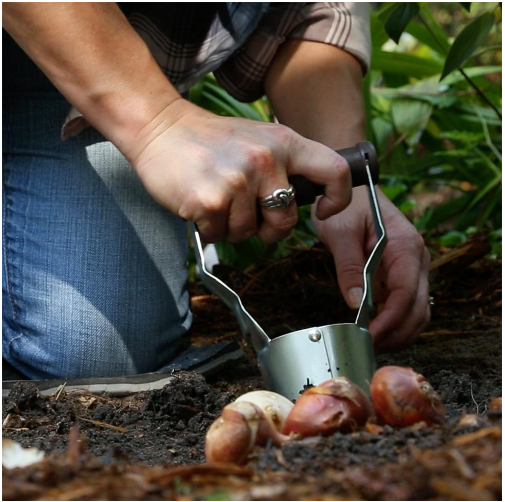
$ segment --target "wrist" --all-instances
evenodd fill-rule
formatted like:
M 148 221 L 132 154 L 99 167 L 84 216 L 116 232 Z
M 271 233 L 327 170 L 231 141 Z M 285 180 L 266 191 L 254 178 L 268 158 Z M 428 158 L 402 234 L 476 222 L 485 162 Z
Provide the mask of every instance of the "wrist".
M 124 75 L 120 78 L 109 80 L 105 85 L 96 87 L 90 84 L 90 90 L 87 94 L 87 101 L 81 111 L 86 119 L 105 135 L 130 160 L 142 146 L 145 137 L 150 135 L 154 126 L 162 121 L 169 126 L 177 120 L 183 99 L 160 69 L 150 53 L 147 46 L 143 45 L 136 51 L 135 56 L 137 68 L 135 76 Z

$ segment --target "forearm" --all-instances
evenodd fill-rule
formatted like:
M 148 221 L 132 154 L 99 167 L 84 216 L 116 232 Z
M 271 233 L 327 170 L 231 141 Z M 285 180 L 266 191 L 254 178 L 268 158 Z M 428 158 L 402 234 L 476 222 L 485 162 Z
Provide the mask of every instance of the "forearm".
M 129 24 L 115 3 L 14 3 L 3 3 L 3 26 L 62 93 L 84 116 L 88 121 L 118 146 L 123 153 L 129 152 L 129 143 L 136 139 L 138 134 L 149 134 L 149 124 L 159 113 L 165 113 L 170 104 L 180 96 L 161 71 L 146 45 Z
M 353 146 L 356 142 L 365 139 L 365 118 L 362 95 L 362 72 L 360 64 L 353 56 L 331 45 L 315 42 L 293 40 L 285 43 L 278 52 L 268 74 L 265 85 L 267 93 L 279 121 L 307 138 L 315 140 L 335 149 Z

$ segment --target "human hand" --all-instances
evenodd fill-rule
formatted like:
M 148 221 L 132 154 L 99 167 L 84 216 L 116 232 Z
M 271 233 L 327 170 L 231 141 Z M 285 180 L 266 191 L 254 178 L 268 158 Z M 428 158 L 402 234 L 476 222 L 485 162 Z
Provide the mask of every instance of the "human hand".
M 383 285 L 382 290 L 374 291 L 374 300 L 379 303 L 378 315 L 371 321 L 369 328 L 374 340 L 374 348 L 379 352 L 403 347 L 413 342 L 430 320 L 428 272 L 430 261 L 430 256 L 421 237 L 415 228 L 378 188 L 376 189 L 382 216 L 388 239 L 379 269 L 376 274 L 374 283 Z M 366 186 L 354 189 L 352 202 L 343 212 L 324 221 L 314 218 L 316 228 L 321 239 L 331 251 L 335 260 L 339 285 L 345 299 L 351 308 L 358 308 L 362 299 L 363 271 L 366 256 L 370 253 L 377 239 Z
M 265 242 L 270 243 L 288 236 L 298 219 L 297 209 L 294 203 L 283 209 L 262 209 L 262 222 L 257 221 L 257 199 L 270 194 L 277 188 L 288 188 L 288 175 L 300 174 L 320 185 L 325 185 L 325 195 L 319 199 L 316 212 L 318 218 L 323 220 L 342 210 L 349 204 L 352 192 L 350 170 L 345 160 L 328 147 L 304 138 L 285 126 L 238 118 L 220 117 L 204 110 L 182 99 L 178 99 L 159 115 L 136 136 L 135 143 L 122 150 L 134 167 L 147 190 L 160 204 L 181 217 L 195 222 L 205 241 L 213 242 L 225 239 L 236 242 L 249 238 L 256 234 Z

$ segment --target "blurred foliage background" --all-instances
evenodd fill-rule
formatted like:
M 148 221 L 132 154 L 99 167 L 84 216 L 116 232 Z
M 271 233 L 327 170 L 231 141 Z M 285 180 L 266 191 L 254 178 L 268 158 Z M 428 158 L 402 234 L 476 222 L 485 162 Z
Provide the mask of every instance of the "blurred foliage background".
M 466 3 L 416 3 L 389 2 L 371 5 L 372 66 L 364 81 L 364 94 L 367 117 L 367 138 L 375 144 L 379 155 L 382 190 L 428 239 L 449 247 L 460 244 L 477 231 L 487 229 L 490 233 L 494 256 L 501 258 L 501 172 L 501 88 L 501 4 L 480 2 Z M 294 249 L 313 245 L 317 240 L 310 219 L 310 209 L 300 207 L 300 220 L 290 239 L 274 245 L 264 245 L 256 237 L 240 244 L 218 243 L 217 249 L 221 262 L 245 268 L 259 260 L 273 260 L 286 255 Z M 201 106 L 221 115 L 244 117 L 256 120 L 273 121 L 272 111 L 266 98 L 247 104 L 238 102 L 219 87 L 212 75 L 208 75 L 190 90 L 190 99 Z

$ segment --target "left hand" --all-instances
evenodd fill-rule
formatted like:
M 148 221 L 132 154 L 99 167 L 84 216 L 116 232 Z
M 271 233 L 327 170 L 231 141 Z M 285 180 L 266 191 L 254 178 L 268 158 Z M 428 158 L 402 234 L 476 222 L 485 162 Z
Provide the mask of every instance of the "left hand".
M 382 216 L 388 239 L 380 265 L 375 278 L 384 283 L 384 288 L 376 299 L 374 287 L 374 300 L 384 304 L 378 314 L 371 322 L 369 328 L 374 340 L 374 348 L 379 352 L 403 347 L 412 343 L 428 323 L 430 318 L 428 271 L 430 262 L 430 256 L 422 238 L 415 228 L 378 188 L 376 188 Z M 344 211 L 324 221 L 314 218 L 316 228 L 321 239 L 331 251 L 335 260 L 339 285 L 347 304 L 352 308 L 359 308 L 363 289 L 363 271 L 365 260 L 375 244 L 376 236 L 367 187 L 354 188 L 352 202 Z

